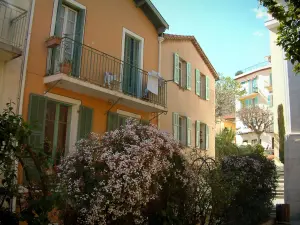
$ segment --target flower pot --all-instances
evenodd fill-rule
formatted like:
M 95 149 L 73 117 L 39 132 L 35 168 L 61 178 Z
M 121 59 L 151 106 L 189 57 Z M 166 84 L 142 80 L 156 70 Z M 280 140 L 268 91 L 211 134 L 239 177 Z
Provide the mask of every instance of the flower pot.
M 60 72 L 64 74 L 69 74 L 67 75 L 71 74 L 72 68 L 72 67 L 71 63 L 62 63 L 60 67 Z
M 63 40 L 59 37 L 53 37 L 49 38 L 46 42 L 47 49 L 48 48 L 54 48 L 60 45 L 61 44 L 61 40 Z

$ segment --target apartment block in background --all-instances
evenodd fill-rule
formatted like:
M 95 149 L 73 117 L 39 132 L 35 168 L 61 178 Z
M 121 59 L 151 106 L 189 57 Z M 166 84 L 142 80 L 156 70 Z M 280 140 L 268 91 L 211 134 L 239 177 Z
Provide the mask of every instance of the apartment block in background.
M 15 110 L 17 109 L 19 101 L 19 97 L 21 85 L 22 67 L 24 66 L 25 52 L 26 41 L 28 37 L 28 30 L 31 4 L 31 0 L 0 0 L 0 113 L 6 107 L 6 103 L 12 102 Z
M 164 34 L 164 39 L 162 43 L 162 51 L 161 72 L 168 83 L 168 103 L 167 101 L 168 114 L 160 116 L 160 129 L 172 133 L 176 139 L 182 143 L 188 149 L 196 148 L 205 152 L 212 156 L 215 156 L 215 80 L 219 78 L 217 73 L 194 36 L 189 36 L 168 34 Z
M 125 123 L 126 118 L 130 117 L 145 123 L 152 123 L 157 124 L 157 113 L 167 111 L 167 90 L 165 81 L 157 75 L 159 60 L 158 54 L 159 50 L 158 36 L 167 29 L 168 25 L 154 6 L 149 0 L 112 0 L 106 1 L 84 0 L 37 0 L 35 6 L 35 12 L 33 20 L 23 105 L 22 109 L 24 118 L 35 126 L 29 142 L 33 147 L 42 149 L 56 161 L 57 157 L 64 155 L 73 150 L 75 142 L 92 132 L 102 134 L 107 131 L 113 130 Z
M 257 105 L 261 107 L 268 108 L 272 111 L 273 103 L 272 80 L 272 76 L 271 65 L 270 61 L 265 61 L 265 62 L 257 64 L 248 68 L 244 69 L 242 74 L 236 76 L 235 80 L 241 83 L 242 88 L 245 90 L 245 94 L 236 102 L 236 111 L 238 111 L 243 107 L 248 107 L 253 105 Z M 238 145 L 249 144 L 253 145 L 258 143 L 257 135 L 249 128 L 240 121 L 237 113 L 236 122 L 236 142 Z M 274 139 L 273 128 L 270 128 L 267 132 L 263 133 L 261 137 L 261 143 L 260 143 L 263 147 L 271 152 L 274 150 Z

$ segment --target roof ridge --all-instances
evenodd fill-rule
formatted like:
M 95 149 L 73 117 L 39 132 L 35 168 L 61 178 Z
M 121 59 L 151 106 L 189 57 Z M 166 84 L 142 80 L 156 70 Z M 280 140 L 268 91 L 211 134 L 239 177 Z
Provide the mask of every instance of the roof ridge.
M 198 52 L 203 59 L 206 64 L 211 72 L 217 81 L 219 78 L 219 76 L 215 69 L 208 58 L 204 51 L 201 47 L 199 43 L 194 35 L 184 35 L 172 34 L 164 33 L 164 35 L 163 37 L 168 40 L 184 40 L 191 41 Z

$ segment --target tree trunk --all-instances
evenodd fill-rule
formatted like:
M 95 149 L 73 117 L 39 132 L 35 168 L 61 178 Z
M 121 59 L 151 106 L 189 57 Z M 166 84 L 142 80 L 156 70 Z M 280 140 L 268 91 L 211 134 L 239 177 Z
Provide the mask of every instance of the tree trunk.
M 261 133 L 258 133 L 257 135 L 258 139 L 258 143 L 256 144 L 261 144 Z

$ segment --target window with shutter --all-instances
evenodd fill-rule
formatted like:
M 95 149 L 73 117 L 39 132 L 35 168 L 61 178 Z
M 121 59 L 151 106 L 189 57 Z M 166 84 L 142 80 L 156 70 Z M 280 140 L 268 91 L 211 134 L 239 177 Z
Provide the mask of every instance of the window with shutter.
M 210 96 L 210 91 L 209 86 L 210 84 L 210 80 L 208 76 L 206 76 L 206 100 L 209 100 Z
M 191 65 L 192 64 L 188 63 L 186 65 L 186 88 L 189 90 L 191 90 Z
M 180 135 L 179 126 L 179 115 L 180 114 L 176 113 L 173 112 L 172 116 L 173 132 L 174 139 L 179 141 L 180 140 L 179 135 Z
M 93 109 L 85 106 L 80 106 L 79 120 L 78 127 L 78 139 L 81 139 L 86 137 L 91 133 L 92 129 L 93 113 Z
M 205 149 L 208 150 L 209 148 L 209 128 L 207 124 L 205 124 Z
M 41 151 L 44 149 L 44 142 L 45 124 L 46 112 L 47 102 L 47 98 L 43 96 L 32 94 L 31 93 L 29 104 L 28 121 L 32 132 L 29 138 L 29 143 L 30 147 L 34 149 L 34 150 Z M 24 161 L 24 166 L 27 171 L 30 180 L 39 180 L 40 178 L 39 172 L 36 169 L 33 160 L 30 158 L 25 158 Z M 27 184 L 27 181 L 24 173 L 23 178 L 23 183 Z
M 179 84 L 180 77 L 179 73 L 180 67 L 179 63 L 180 65 L 179 55 L 176 53 L 174 53 L 174 63 L 173 67 L 174 65 L 173 71 L 174 75 L 173 73 L 173 78 L 175 83 Z
M 195 79 L 196 83 L 195 84 L 196 88 L 195 89 L 196 95 L 200 96 L 200 71 L 197 69 L 195 69 Z
M 195 125 L 196 131 L 195 130 L 196 137 L 195 140 L 196 138 L 196 143 L 195 144 L 196 148 L 199 148 L 200 146 L 200 121 L 197 120 L 196 123 L 196 127 Z
M 192 126 L 191 119 L 188 117 L 186 117 L 187 125 L 187 146 L 191 146 L 192 144 L 191 138 L 192 132 Z

